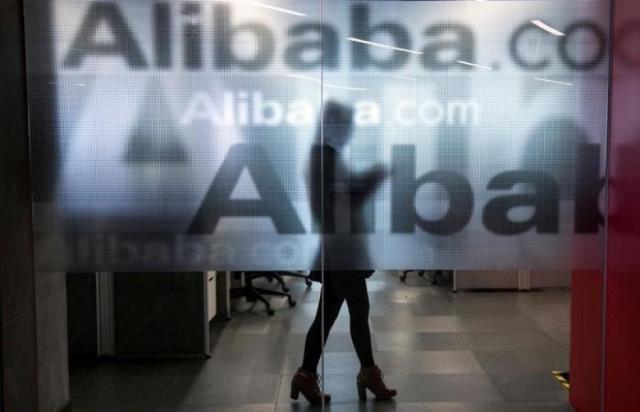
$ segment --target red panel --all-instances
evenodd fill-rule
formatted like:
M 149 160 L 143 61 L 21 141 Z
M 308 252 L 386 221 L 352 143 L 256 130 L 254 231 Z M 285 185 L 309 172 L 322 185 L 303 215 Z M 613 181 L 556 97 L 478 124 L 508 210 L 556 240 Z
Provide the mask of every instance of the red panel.
M 606 271 L 606 299 L 604 333 L 604 411 L 609 412 L 640 411 L 640 47 L 640 0 L 614 0 L 614 14 L 612 19 L 613 49 L 610 113 L 608 233 Z M 572 297 L 571 400 L 578 412 L 600 411 L 601 391 L 601 341 L 598 337 L 601 330 L 601 307 L 602 278 L 600 273 L 574 272 Z
M 640 38 L 640 2 L 636 0 L 616 0 L 614 11 L 613 63 L 612 71 L 610 147 L 610 187 L 607 274 L 607 284 L 605 360 L 605 408 L 606 412 L 629 411 L 640 411 L 640 54 L 637 49 Z
M 574 271 L 572 276 L 571 337 L 571 362 L 570 366 L 571 382 L 570 400 L 577 412 L 594 412 L 600 410 L 601 400 L 602 358 L 602 346 L 603 278 L 600 271 Z

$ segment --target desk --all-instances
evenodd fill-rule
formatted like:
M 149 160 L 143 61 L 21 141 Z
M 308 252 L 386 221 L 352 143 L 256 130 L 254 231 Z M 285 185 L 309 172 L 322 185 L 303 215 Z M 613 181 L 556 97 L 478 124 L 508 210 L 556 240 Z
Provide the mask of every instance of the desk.
M 453 280 L 453 291 L 460 289 L 511 289 L 523 291 L 529 290 L 533 288 L 569 288 L 571 284 L 571 270 L 564 270 L 547 271 L 528 269 L 521 269 L 517 270 L 460 270 L 454 271 Z

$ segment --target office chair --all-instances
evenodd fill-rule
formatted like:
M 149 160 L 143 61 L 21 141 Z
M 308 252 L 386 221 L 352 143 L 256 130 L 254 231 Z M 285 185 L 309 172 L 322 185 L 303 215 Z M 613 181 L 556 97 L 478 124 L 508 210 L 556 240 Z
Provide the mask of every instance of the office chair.
M 242 278 L 242 274 L 244 273 L 244 285 L 236 288 L 232 288 L 230 292 L 231 298 L 245 297 L 248 302 L 255 302 L 259 300 L 266 305 L 266 310 L 268 315 L 273 316 L 275 312 L 272 308 L 270 303 L 263 295 L 287 297 L 289 307 L 295 307 L 296 303 L 289 293 L 272 290 L 254 286 L 252 282 L 258 278 L 269 278 L 269 276 L 273 276 L 273 272 L 233 272 L 233 276 L 237 279 Z
M 312 280 L 310 279 L 310 275 L 296 272 L 286 271 L 284 272 L 270 272 L 266 275 L 267 279 L 272 280 L 276 280 L 281 286 L 283 292 L 289 292 L 290 289 L 286 286 L 283 276 L 295 277 L 304 279 L 306 284 L 307 288 L 310 288 L 312 284 Z
M 440 284 L 440 281 L 444 278 L 445 272 L 449 272 L 444 270 L 434 270 L 432 276 L 430 276 L 431 280 L 431 285 L 434 286 Z M 405 282 L 407 277 L 408 273 L 413 271 L 417 272 L 419 276 L 423 277 L 429 271 L 423 270 L 406 270 L 402 272 L 401 279 L 402 282 Z
M 424 274 L 427 272 L 424 270 L 405 270 L 404 272 L 403 270 L 400 278 L 402 282 L 405 282 L 408 275 L 408 273 L 413 271 L 417 272 L 419 276 L 424 277 Z

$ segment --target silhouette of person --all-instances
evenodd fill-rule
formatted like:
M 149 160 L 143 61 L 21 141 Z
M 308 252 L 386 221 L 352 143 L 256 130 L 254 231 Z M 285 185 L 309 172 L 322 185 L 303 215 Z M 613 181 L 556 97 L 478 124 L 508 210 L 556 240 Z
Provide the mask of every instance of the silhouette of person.
M 323 113 L 323 123 L 310 154 L 310 196 L 312 212 L 315 222 L 321 229 L 322 244 L 315 267 L 328 269 L 312 271 L 311 278 L 324 284 L 315 318 L 306 336 L 303 363 L 292 380 L 291 397 L 296 400 L 300 391 L 311 404 L 331 401 L 330 395 L 320 392 L 317 366 L 322 354 L 322 349 L 345 300 L 349 309 L 351 338 L 361 365 L 357 380 L 357 386 L 360 398 L 366 400 L 366 389 L 372 391 L 377 398 L 387 400 L 395 396 L 397 391 L 387 388 L 382 378 L 382 372 L 374 362 L 369 325 L 369 302 L 366 279 L 373 274 L 373 270 L 356 270 L 355 267 L 370 267 L 369 257 L 364 237 L 353 233 L 364 227 L 365 222 L 364 211 L 365 202 L 378 188 L 388 174 L 383 167 L 375 166 L 361 174 L 352 173 L 343 160 L 344 149 L 350 140 L 353 112 L 351 108 L 334 102 L 328 102 Z

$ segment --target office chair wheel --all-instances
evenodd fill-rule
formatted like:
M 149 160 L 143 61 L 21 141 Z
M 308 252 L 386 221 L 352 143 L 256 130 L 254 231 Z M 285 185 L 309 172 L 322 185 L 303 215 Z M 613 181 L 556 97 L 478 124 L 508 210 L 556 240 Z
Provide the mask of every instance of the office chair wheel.
M 309 277 L 305 277 L 305 283 L 308 288 L 310 288 L 312 286 L 312 282 L 310 278 L 309 280 Z
M 275 312 L 273 309 L 269 308 L 267 308 L 267 314 L 270 316 L 274 316 Z
M 292 308 L 296 306 L 297 302 L 292 300 L 290 300 L 289 303 L 288 302 L 290 308 Z

